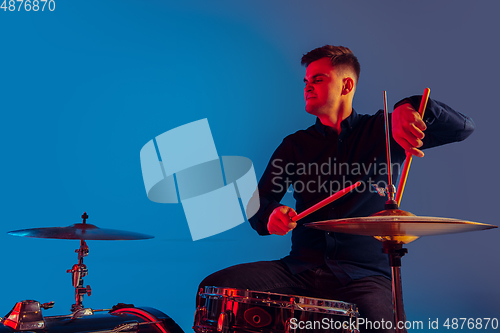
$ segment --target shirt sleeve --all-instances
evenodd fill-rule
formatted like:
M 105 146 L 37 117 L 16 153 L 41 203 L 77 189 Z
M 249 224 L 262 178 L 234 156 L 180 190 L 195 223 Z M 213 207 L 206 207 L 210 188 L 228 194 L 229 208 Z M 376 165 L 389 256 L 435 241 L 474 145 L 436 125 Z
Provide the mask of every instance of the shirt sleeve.
M 427 126 L 423 143 L 422 149 L 430 148 L 454 142 L 458 142 L 467 138 L 475 130 L 475 123 L 471 118 L 461 113 L 456 111 L 447 105 L 441 102 L 429 99 L 426 108 L 423 119 Z M 404 99 L 395 104 L 394 108 L 406 103 L 410 103 L 415 110 L 419 110 L 422 95 L 416 95 Z
M 275 151 L 272 156 L 258 184 L 258 195 L 254 195 L 251 200 L 249 206 L 255 200 L 260 200 L 260 207 L 256 214 L 249 219 L 251 226 L 261 235 L 268 235 L 270 234 L 267 228 L 268 218 L 275 208 L 283 206 L 280 202 L 290 186 L 292 179 L 287 174 L 292 173 L 296 163 L 291 163 L 291 158 L 293 154 L 293 146 L 290 140 L 285 139 Z

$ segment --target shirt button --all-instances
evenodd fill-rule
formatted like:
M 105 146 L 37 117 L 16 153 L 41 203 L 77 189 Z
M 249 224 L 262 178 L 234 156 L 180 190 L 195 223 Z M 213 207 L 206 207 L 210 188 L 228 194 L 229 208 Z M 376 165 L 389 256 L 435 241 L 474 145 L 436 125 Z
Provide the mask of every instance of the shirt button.
M 326 256 L 326 259 L 329 260 L 330 260 L 330 256 Z

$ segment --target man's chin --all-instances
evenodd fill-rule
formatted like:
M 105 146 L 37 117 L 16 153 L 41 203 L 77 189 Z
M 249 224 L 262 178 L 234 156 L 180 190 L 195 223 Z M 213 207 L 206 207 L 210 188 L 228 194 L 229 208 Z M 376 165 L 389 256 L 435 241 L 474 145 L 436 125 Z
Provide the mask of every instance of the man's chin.
M 318 114 L 318 109 L 314 107 L 310 106 L 307 106 L 306 104 L 305 111 L 308 113 L 312 115 L 313 115 L 317 116 Z

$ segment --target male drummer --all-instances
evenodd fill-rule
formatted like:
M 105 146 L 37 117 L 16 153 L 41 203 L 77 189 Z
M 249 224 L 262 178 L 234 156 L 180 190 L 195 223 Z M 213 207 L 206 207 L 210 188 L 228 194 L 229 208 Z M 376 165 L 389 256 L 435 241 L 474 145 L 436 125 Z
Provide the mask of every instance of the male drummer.
M 256 215 L 250 218 L 251 225 L 261 235 L 284 235 L 292 230 L 292 249 L 288 256 L 279 260 L 237 265 L 212 274 L 203 281 L 199 286 L 217 286 L 330 299 L 357 304 L 360 316 L 368 324 L 359 327 L 362 332 L 395 332 L 385 323 L 394 319 L 391 295 L 391 274 L 387 255 L 382 252 L 382 243 L 371 237 L 323 231 L 304 227 L 304 223 L 338 218 L 367 216 L 384 209 L 385 198 L 380 196 L 371 185 L 386 186 L 388 181 L 383 111 L 372 115 L 359 115 L 352 106 L 360 71 L 359 62 L 350 49 L 340 46 L 325 45 L 309 52 L 302 57 L 302 64 L 306 66 L 304 95 L 306 111 L 317 117 L 315 125 L 286 137 L 274 153 L 259 183 L 260 208 Z M 406 152 L 422 157 L 422 149 L 462 140 L 469 136 L 474 129 L 474 121 L 440 102 L 429 100 L 423 120 L 418 113 L 421 96 L 413 96 L 398 102 L 390 119 L 392 126 L 392 163 L 402 164 Z M 363 184 L 342 198 L 295 223 L 290 218 L 339 190 L 358 181 Z M 279 203 L 291 184 L 295 190 L 296 210 Z M 395 183 L 399 169 L 395 166 L 393 177 Z

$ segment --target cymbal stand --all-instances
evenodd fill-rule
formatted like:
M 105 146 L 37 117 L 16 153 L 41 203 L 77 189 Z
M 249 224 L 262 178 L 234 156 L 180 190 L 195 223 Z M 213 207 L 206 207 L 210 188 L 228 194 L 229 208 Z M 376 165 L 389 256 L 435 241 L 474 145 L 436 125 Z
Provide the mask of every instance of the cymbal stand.
M 403 244 L 399 242 L 391 241 L 383 241 L 383 251 L 389 255 L 392 277 L 392 296 L 394 311 L 396 330 L 396 332 L 401 333 L 407 332 L 406 328 L 403 325 L 403 328 L 399 328 L 397 324 L 406 322 L 406 318 L 404 310 L 404 306 L 402 296 L 401 262 L 401 257 L 405 255 L 408 252 L 406 248 L 403 248 Z
M 383 240 L 383 251 L 389 255 L 392 278 L 392 294 L 395 324 L 397 333 L 407 333 L 405 326 L 401 330 L 398 326 L 399 323 L 406 321 L 402 296 L 401 261 L 401 257 L 407 253 L 407 249 L 403 248 L 403 244 L 399 242 L 388 240 Z M 388 183 L 386 190 L 388 199 L 385 205 L 385 210 L 398 209 L 398 203 L 394 200 L 396 189 L 392 182 L 392 169 L 390 143 L 390 133 L 388 117 L 387 98 L 387 94 L 384 90 L 384 113 L 387 157 Z
M 387 159 L 388 181 L 388 185 L 386 190 L 389 200 L 390 201 L 394 201 L 396 189 L 392 182 L 392 165 L 391 160 L 390 137 L 390 133 L 388 116 L 387 101 L 387 94 L 384 90 L 384 117 L 385 123 L 386 145 Z
M 71 306 L 71 311 L 75 312 L 83 308 L 83 298 L 86 293 L 89 297 L 91 294 L 91 289 L 88 284 L 85 288 L 83 285 L 83 278 L 88 275 L 88 270 L 85 264 L 83 264 L 83 258 L 89 255 L 89 249 L 84 239 L 80 239 L 80 248 L 75 250 L 76 253 L 78 253 L 78 264 L 73 265 L 72 269 L 68 270 L 67 269 L 67 273 L 72 273 L 72 283 L 75 290 L 75 301 L 76 303 Z M 82 216 L 84 225 L 88 216 L 85 212 Z

